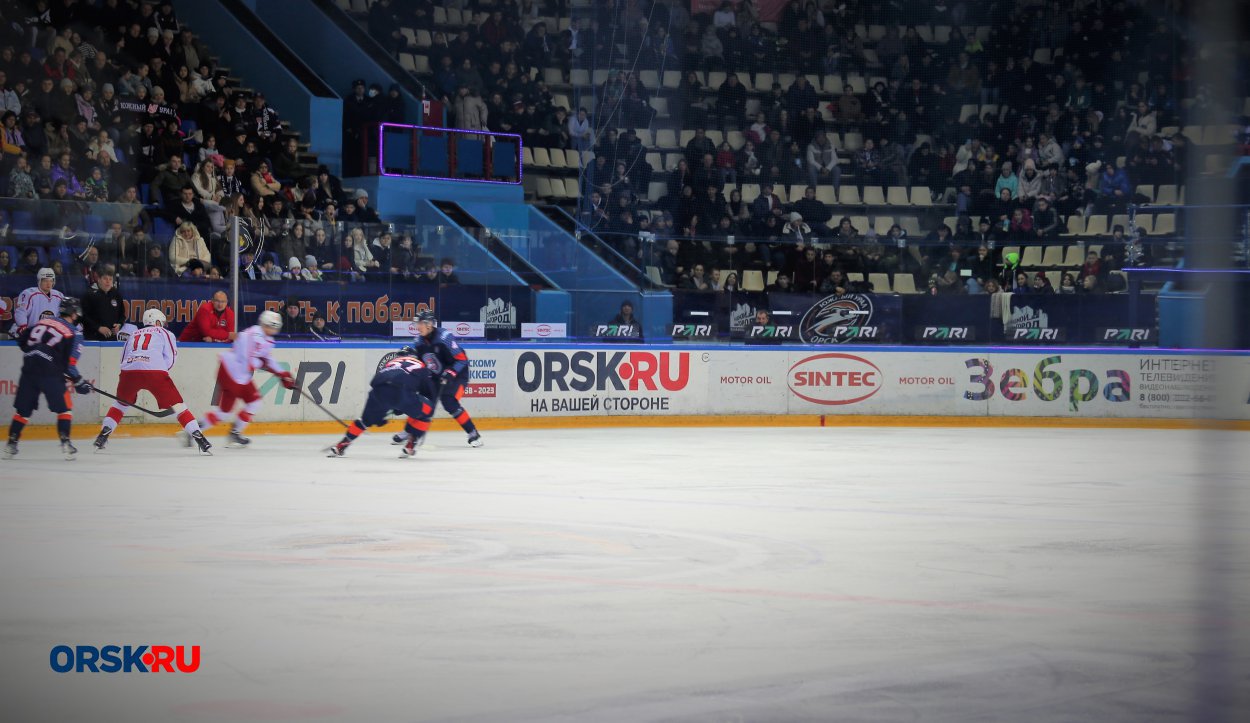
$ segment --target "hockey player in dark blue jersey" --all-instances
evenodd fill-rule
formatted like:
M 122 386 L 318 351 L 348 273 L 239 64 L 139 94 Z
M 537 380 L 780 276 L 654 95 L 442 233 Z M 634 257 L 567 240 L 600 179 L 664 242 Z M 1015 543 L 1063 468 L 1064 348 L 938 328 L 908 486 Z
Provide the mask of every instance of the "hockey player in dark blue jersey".
M 93 389 L 76 368 L 81 353 L 82 337 L 76 326 L 82 310 L 76 298 L 68 297 L 61 302 L 58 317 L 44 318 L 20 331 L 17 342 L 25 355 L 14 402 L 15 413 L 10 425 L 8 441 L 3 453 L 4 459 L 12 459 L 18 452 L 18 443 L 30 416 L 37 409 L 40 395 L 44 397 L 50 410 L 57 414 L 57 429 L 65 459 L 75 460 L 77 452 L 70 439 L 72 422 L 71 397 L 65 382 L 69 379 L 80 394 L 89 394 Z
M 441 368 L 428 393 L 431 398 L 437 397 L 447 412 L 467 433 L 469 446 L 479 447 L 483 444 L 481 436 L 468 413 L 460 403 L 469 379 L 469 361 L 466 353 L 451 333 L 438 327 L 435 316 L 430 311 L 423 311 L 416 316 L 418 335 L 412 346 L 404 348 L 401 353 L 410 353 L 423 360 L 432 357 L 437 360 Z M 395 435 L 391 441 L 395 444 L 405 444 L 412 431 L 406 426 L 404 432 Z
M 383 426 L 391 412 L 407 415 L 406 432 L 402 457 L 412 457 L 428 429 L 434 409 L 433 404 L 424 394 L 431 385 L 431 371 L 417 356 L 401 353 L 383 366 L 373 377 L 369 394 L 363 412 L 350 426 L 342 439 L 327 450 L 329 457 L 342 457 L 351 443 L 369 427 Z

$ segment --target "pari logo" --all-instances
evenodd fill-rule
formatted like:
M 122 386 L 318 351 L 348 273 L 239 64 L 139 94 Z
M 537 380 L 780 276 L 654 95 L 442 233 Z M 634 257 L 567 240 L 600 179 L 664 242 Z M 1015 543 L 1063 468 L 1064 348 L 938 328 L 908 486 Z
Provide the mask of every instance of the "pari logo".
M 529 350 L 519 355 L 517 362 L 517 383 L 522 392 L 552 391 L 639 390 L 657 391 L 661 389 L 674 392 L 684 389 L 690 380 L 690 354 L 666 352 L 598 352 L 580 351 L 571 353 L 560 351 L 533 352 Z
M 869 326 L 873 313 L 873 303 L 870 296 L 862 294 L 831 295 L 822 299 L 810 308 L 803 316 L 799 324 L 801 340 L 805 343 L 819 343 L 842 342 L 862 336 L 860 332 L 848 333 L 849 329 L 874 328 L 870 338 L 875 338 L 875 328 Z
M 101 673 L 194 673 L 199 669 L 201 657 L 200 646 L 141 645 L 135 646 L 106 645 L 101 647 L 81 645 L 76 646 L 58 645 L 51 649 L 49 660 L 51 669 L 58 673 L 82 672 Z
M 840 405 L 857 403 L 866 400 L 881 390 L 883 377 L 879 368 L 871 362 L 861 357 L 842 353 L 827 353 L 807 357 L 794 364 L 787 373 L 787 381 L 791 392 L 800 398 L 813 403 L 825 405 Z

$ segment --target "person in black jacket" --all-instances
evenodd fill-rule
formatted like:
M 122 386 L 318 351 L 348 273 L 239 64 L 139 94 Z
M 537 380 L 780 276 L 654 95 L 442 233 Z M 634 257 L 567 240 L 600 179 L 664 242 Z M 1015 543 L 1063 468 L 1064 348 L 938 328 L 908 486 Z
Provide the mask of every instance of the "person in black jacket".
M 288 299 L 282 317 L 282 333 L 287 336 L 302 336 L 310 333 L 309 327 L 305 319 L 305 315 L 298 300 L 294 299 Z
M 105 265 L 99 272 L 96 284 L 82 299 L 83 314 L 82 323 L 85 338 L 89 340 L 104 341 L 115 339 L 117 334 L 125 320 L 125 308 L 122 296 L 114 284 L 115 280 L 115 268 L 111 265 Z

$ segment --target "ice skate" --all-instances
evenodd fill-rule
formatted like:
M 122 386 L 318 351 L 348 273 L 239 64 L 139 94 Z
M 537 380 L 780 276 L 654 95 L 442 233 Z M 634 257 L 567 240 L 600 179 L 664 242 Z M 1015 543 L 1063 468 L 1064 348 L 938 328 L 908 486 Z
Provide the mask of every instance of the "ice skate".
M 232 429 L 229 433 L 227 447 L 232 448 L 243 448 L 251 444 L 250 438 L 244 436 L 237 431 Z
M 194 440 L 198 446 L 200 454 L 210 456 L 212 454 L 210 450 L 212 446 L 201 431 L 197 431 L 192 434 L 188 435 L 188 439 L 194 439 Z
M 110 429 L 102 429 L 93 443 L 97 453 L 103 451 L 106 446 L 112 430 Z
M 63 438 L 61 441 L 61 450 L 66 460 L 72 461 L 76 460 L 78 451 L 77 449 L 68 438 Z
M 476 448 L 483 446 L 483 441 L 479 432 L 475 430 L 468 437 L 467 442 L 469 446 Z

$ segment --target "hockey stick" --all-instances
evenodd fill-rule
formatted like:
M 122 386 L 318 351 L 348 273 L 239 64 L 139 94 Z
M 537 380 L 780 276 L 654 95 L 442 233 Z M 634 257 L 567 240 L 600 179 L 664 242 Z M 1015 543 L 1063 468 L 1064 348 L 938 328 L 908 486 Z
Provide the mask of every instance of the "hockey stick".
M 318 402 L 307 392 L 301 387 L 296 385 L 292 388 L 303 397 L 309 400 L 326 414 L 346 429 L 352 426 L 339 418 Z
M 130 407 L 147 414 L 156 418 L 162 418 L 170 416 L 174 414 L 174 409 L 164 409 L 157 411 L 153 411 L 133 403 L 127 402 L 112 394 L 91 385 L 92 390 L 99 394 L 104 396 L 126 404 Z

